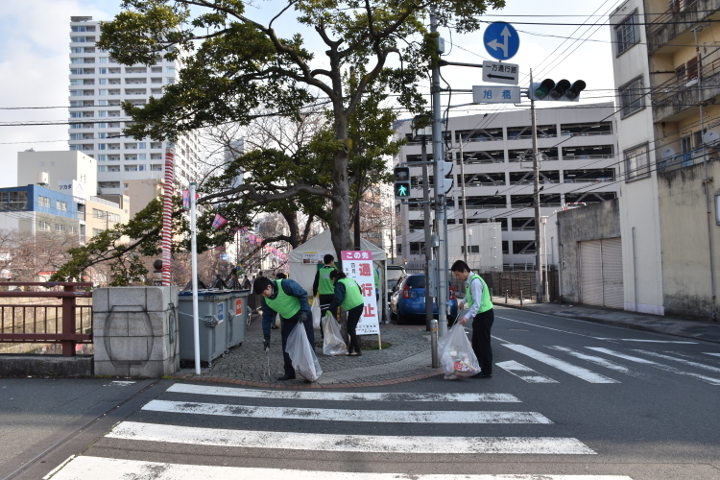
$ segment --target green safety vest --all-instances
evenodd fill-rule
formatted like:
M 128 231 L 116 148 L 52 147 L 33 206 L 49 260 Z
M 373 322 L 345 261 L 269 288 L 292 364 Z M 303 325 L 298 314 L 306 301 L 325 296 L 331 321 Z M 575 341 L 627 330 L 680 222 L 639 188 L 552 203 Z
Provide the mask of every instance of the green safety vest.
M 482 313 L 487 311 L 493 308 L 492 300 L 490 296 L 489 288 L 487 286 L 486 282 L 477 274 L 473 274 L 468 280 L 466 286 L 466 304 L 468 307 L 472 305 L 474 301 L 471 292 L 470 286 L 475 277 L 481 281 L 483 287 L 482 292 L 482 297 L 479 309 L 477 313 Z
M 359 285 L 355 281 L 349 278 L 342 278 L 342 279 L 337 280 L 345 285 L 345 297 L 341 305 L 343 310 L 348 311 L 360 305 L 364 304 L 364 300 Z
M 323 295 L 330 295 L 334 294 L 334 282 L 330 278 L 330 272 L 337 270 L 333 267 L 329 266 L 324 266 L 318 270 L 319 279 L 318 286 L 318 294 Z
M 301 308 L 299 299 L 293 296 L 287 295 L 282 288 L 281 279 L 274 281 L 277 291 L 277 295 L 274 300 L 264 296 L 263 298 L 267 305 L 280 315 L 284 319 L 290 319 L 299 312 Z

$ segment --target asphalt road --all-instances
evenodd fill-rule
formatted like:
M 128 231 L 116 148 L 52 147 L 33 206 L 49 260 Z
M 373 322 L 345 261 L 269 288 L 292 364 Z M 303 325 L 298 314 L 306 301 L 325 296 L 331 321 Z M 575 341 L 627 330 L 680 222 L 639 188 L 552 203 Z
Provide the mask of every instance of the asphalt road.
M 494 378 L 445 381 L 440 377 L 379 388 L 323 390 L 265 391 L 219 384 L 162 381 L 154 385 L 137 383 L 114 415 L 57 446 L 43 464 L 36 463 L 14 478 L 39 478 L 73 454 L 77 456 L 54 472 L 54 480 L 105 478 L 170 479 L 301 479 L 310 478 L 359 480 L 392 478 L 443 479 L 489 479 L 597 480 L 720 479 L 720 413 L 717 408 L 720 383 L 720 345 L 498 307 L 493 328 Z

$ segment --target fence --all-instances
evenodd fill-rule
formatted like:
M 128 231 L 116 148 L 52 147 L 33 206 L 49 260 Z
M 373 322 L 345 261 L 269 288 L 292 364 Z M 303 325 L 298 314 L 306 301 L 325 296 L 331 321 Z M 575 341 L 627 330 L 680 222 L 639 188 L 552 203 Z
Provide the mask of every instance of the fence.
M 25 343 L 60 344 L 63 356 L 74 356 L 77 344 L 92 343 L 92 306 L 91 301 L 80 299 L 91 299 L 93 293 L 84 289 L 92 287 L 92 283 L 0 282 L 0 298 L 13 303 L 0 303 L 0 342 Z M 18 290 L 9 291 L 7 287 L 40 288 L 44 290 Z
M 520 298 L 521 292 L 525 299 L 537 299 L 537 283 L 535 271 L 508 271 L 506 272 L 497 272 L 483 273 L 482 275 L 489 287 L 492 291 L 494 296 L 503 296 L 507 293 L 509 297 Z M 559 276 L 557 270 L 549 270 L 547 274 L 548 291 L 549 297 L 548 301 L 555 301 L 559 299 Z

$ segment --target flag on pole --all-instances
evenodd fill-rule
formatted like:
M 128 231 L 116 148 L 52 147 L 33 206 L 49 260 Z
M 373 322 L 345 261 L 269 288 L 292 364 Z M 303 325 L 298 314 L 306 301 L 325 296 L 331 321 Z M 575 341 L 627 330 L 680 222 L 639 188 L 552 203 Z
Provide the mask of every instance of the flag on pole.
M 221 228 L 221 227 L 227 223 L 227 220 L 219 214 L 216 214 L 216 215 L 212 223 L 212 228 L 217 229 Z
M 189 190 L 183 190 L 182 193 L 182 208 L 188 210 L 190 209 L 190 195 Z

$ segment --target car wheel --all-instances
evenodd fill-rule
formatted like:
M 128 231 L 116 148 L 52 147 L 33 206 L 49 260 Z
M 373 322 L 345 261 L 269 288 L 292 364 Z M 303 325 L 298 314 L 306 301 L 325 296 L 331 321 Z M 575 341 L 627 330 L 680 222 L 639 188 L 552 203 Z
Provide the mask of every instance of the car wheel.
M 398 312 L 396 316 L 398 325 L 402 325 L 406 323 L 406 317 L 402 315 Z
M 396 320 L 397 318 L 397 314 L 391 310 L 390 313 L 390 319 L 392 320 Z

